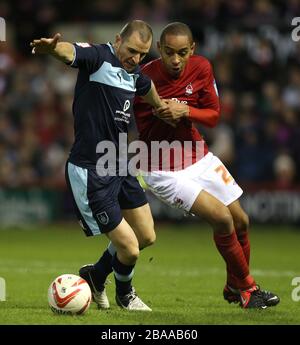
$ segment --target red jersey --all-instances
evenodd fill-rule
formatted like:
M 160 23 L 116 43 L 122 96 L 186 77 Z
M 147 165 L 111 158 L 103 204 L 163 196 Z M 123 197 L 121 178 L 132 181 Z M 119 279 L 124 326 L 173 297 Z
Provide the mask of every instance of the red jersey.
M 192 123 L 194 122 L 199 123 L 213 128 L 218 122 L 220 108 L 218 95 L 211 65 L 207 59 L 201 56 L 194 55 L 190 57 L 183 73 L 178 79 L 174 79 L 168 74 L 163 65 L 161 59 L 157 59 L 148 63 L 142 67 L 142 72 L 150 77 L 154 83 L 161 98 L 170 99 L 187 104 L 189 107 L 189 118 L 182 118 L 175 128 L 153 115 L 152 108 L 139 97 L 135 98 L 134 110 L 136 122 L 139 133 L 139 139 L 146 143 L 150 153 L 151 151 L 151 142 L 164 141 L 171 143 L 175 141 L 192 143 L 190 154 L 192 158 L 189 165 L 194 163 L 201 158 L 208 152 L 208 148 L 199 132 Z M 177 170 L 172 159 L 170 170 Z M 162 157 L 159 157 L 159 170 L 163 170 L 161 162 Z M 201 153 L 197 152 L 199 146 L 205 149 Z M 148 170 L 157 170 L 153 166 Z M 197 146 L 197 142 L 203 144 Z M 150 163 L 150 154 L 148 157 Z

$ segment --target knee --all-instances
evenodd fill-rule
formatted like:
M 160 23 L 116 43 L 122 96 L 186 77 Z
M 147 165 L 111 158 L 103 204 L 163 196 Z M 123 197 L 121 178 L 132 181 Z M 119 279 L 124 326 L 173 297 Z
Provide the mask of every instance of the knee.
M 138 259 L 139 255 L 139 248 L 137 247 L 127 248 L 126 252 L 124 254 L 124 260 L 126 264 L 130 265 L 134 265 Z
M 249 219 L 248 215 L 244 212 L 236 219 L 234 219 L 234 223 L 235 229 L 237 233 L 247 232 L 249 227 Z
M 139 255 L 139 247 L 137 243 L 129 243 L 129 244 L 122 246 L 119 247 L 117 251 L 119 257 L 122 262 L 127 265 L 134 265 L 138 259 Z
M 136 262 L 139 256 L 139 251 L 140 253 L 139 246 L 137 239 L 136 240 L 131 242 L 132 243 L 127 244 L 127 248 L 126 249 L 128 259 L 133 262 Z
M 230 211 L 225 207 L 221 209 L 217 209 L 214 213 L 213 218 L 213 227 L 215 232 L 220 233 L 226 234 L 227 233 L 231 233 L 233 230 L 233 220 Z
M 129 253 L 129 257 L 130 261 L 135 262 L 138 260 L 139 254 L 140 252 L 138 247 L 134 247 L 136 248 L 132 248 Z
M 156 240 L 156 235 L 154 229 L 153 230 L 153 231 L 147 233 L 141 240 L 139 244 L 140 249 L 143 249 L 154 244 Z

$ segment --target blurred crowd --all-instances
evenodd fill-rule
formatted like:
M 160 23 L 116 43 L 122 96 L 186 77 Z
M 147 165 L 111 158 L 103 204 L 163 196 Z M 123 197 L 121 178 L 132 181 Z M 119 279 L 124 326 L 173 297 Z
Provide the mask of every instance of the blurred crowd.
M 258 30 L 261 24 L 273 27 L 282 34 L 292 30 L 290 19 L 300 14 L 300 0 L 277 1 L 263 0 L 250 1 L 242 0 L 188 0 L 182 1 L 160 0 L 137 1 L 115 0 L 96 0 L 81 2 L 66 0 L 39 1 L 35 0 L 0 1 L 0 15 L 13 25 L 14 42 L 0 43 L 0 186 L 16 187 L 31 185 L 64 186 L 64 164 L 73 141 L 72 100 L 77 71 L 47 57 L 31 57 L 29 43 L 33 38 L 46 37 L 51 34 L 53 25 L 61 22 L 73 24 L 80 22 L 124 22 L 134 18 L 144 19 L 151 24 L 180 20 L 190 25 L 197 43 L 197 53 L 208 57 L 213 66 L 221 103 L 221 119 L 216 129 L 209 129 L 199 126 L 211 150 L 220 157 L 241 184 L 264 183 L 283 188 L 290 188 L 299 181 L 300 161 L 300 46 L 289 38 L 291 49 L 285 50 L 284 46 L 275 46 L 274 41 L 261 36 Z M 212 36 L 207 35 L 207 27 L 219 34 L 213 37 L 218 49 L 210 49 Z M 257 39 L 249 43 L 249 33 Z M 226 36 L 225 45 L 217 43 Z M 135 126 L 130 129 L 134 137 Z M 282 49 L 286 53 L 282 59 Z

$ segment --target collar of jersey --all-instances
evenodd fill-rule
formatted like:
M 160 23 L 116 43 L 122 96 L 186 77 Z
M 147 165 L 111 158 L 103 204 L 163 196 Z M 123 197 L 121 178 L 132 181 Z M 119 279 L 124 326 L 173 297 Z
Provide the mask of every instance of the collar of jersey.
M 115 51 L 111 42 L 107 42 L 107 44 L 111 51 L 114 56 L 116 56 L 116 55 Z

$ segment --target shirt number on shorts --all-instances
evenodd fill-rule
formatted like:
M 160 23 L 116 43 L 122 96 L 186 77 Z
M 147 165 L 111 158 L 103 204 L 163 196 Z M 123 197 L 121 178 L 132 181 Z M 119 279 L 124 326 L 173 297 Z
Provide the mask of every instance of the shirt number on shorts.
M 228 184 L 233 181 L 233 178 L 225 167 L 224 165 L 220 165 L 216 168 L 215 169 L 216 173 L 220 175 L 225 184 Z

